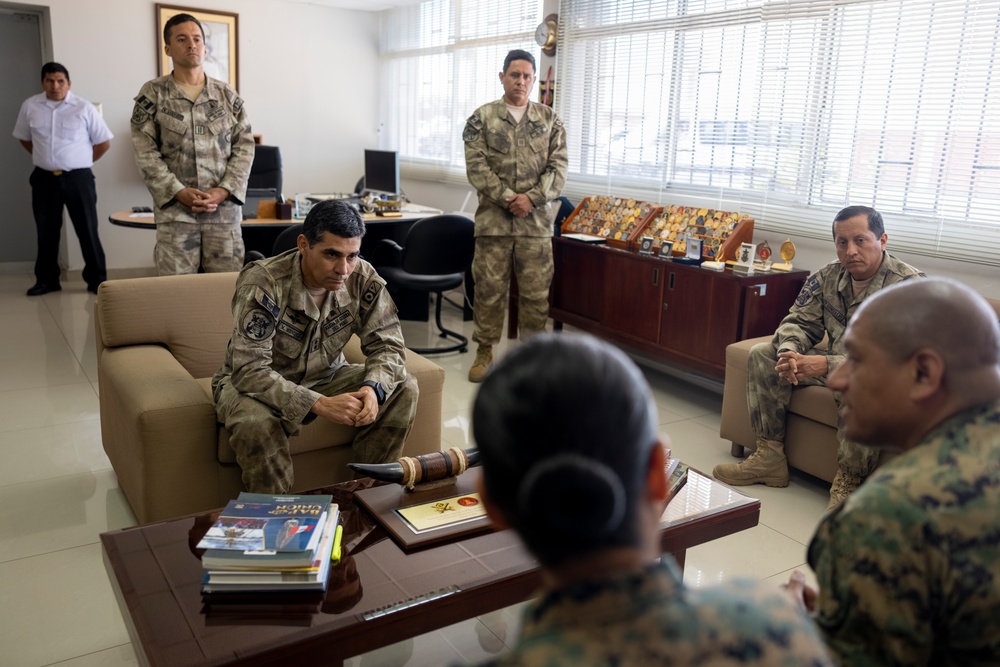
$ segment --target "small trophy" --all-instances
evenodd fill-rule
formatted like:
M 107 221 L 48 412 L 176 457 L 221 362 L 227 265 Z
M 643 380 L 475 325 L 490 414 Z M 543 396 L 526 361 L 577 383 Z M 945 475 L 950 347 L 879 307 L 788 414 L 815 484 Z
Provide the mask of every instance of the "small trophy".
M 641 238 L 639 250 L 640 255 L 652 256 L 653 252 L 653 247 L 654 241 L 653 237 L 645 236 Z
M 780 245 L 779 253 L 783 261 L 785 262 L 773 264 L 771 268 L 776 271 L 790 271 L 792 268 L 792 260 L 796 254 L 796 249 L 794 244 L 788 239 Z
M 737 251 L 736 263 L 733 267 L 733 272 L 742 275 L 753 275 L 754 271 L 754 260 L 756 253 L 756 249 L 754 245 L 750 243 L 742 243 Z
M 757 246 L 757 256 L 760 262 L 760 268 L 764 271 L 769 271 L 771 267 L 771 263 L 770 259 L 772 254 L 771 249 L 767 241 L 766 240 Z

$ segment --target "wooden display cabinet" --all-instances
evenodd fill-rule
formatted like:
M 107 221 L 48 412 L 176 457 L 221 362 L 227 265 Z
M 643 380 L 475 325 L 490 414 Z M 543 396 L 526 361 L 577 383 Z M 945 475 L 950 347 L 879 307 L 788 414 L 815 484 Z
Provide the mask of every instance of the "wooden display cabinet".
M 550 315 L 558 323 L 565 323 L 615 342 L 704 374 L 720 378 L 724 375 L 726 346 L 736 341 L 773 333 L 793 303 L 808 274 L 803 270 L 744 276 L 676 263 L 623 250 L 558 237 L 553 240 L 555 271 L 552 288 Z

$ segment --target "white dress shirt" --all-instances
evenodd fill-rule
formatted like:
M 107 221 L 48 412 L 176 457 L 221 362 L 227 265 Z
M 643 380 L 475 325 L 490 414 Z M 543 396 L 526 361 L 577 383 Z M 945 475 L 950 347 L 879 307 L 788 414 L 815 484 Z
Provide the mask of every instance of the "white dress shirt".
M 28 98 L 22 105 L 13 132 L 14 137 L 23 141 L 31 141 L 33 145 L 32 159 L 35 166 L 50 171 L 88 168 L 93 165 L 93 146 L 109 140 L 114 136 L 94 105 L 69 91 L 62 102 L 49 101 L 44 92 Z

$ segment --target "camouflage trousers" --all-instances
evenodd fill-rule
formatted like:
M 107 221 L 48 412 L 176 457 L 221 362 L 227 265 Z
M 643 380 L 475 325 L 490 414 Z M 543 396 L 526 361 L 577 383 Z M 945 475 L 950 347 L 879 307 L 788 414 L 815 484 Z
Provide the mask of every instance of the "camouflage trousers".
M 772 341 L 755 344 L 750 350 L 748 365 L 748 404 L 752 428 L 756 437 L 784 442 L 787 412 L 791 397 L 793 385 L 777 375 L 775 368 L 777 361 L 777 351 Z M 864 479 L 878 466 L 881 451 L 849 440 L 844 437 L 842 421 L 838 415 L 837 437 L 839 442 L 837 458 L 839 469 Z M 799 386 L 811 385 L 826 386 L 826 377 L 801 380 Z M 833 392 L 834 399 L 839 409 L 841 396 L 838 392 Z M 823 352 L 813 349 L 804 354 L 823 354 Z
M 244 245 L 239 222 L 233 223 L 218 222 L 204 223 L 158 222 L 156 226 L 156 245 L 153 253 L 159 276 L 197 273 L 200 265 L 208 273 L 241 271 L 244 260 Z
M 295 482 L 288 438 L 299 431 L 301 425 L 281 419 L 267 405 L 236 391 L 228 381 L 219 386 L 216 409 L 218 417 L 230 434 L 230 442 L 242 471 L 242 481 L 250 492 L 277 494 L 290 492 Z M 371 424 L 357 428 L 352 447 L 356 462 L 369 463 L 395 462 L 400 458 L 415 415 L 419 390 L 415 377 L 407 374 L 406 379 L 398 385 L 379 410 L 376 420 Z M 327 397 L 358 390 L 365 379 L 364 365 L 349 364 L 340 368 L 330 383 L 311 388 Z M 317 416 L 310 412 L 304 423 L 310 423 Z M 331 471 L 331 480 L 342 471 Z
M 549 314 L 549 291 L 554 269 L 551 237 L 478 236 L 476 240 L 472 270 L 475 283 L 474 296 L 474 329 L 473 340 L 479 344 L 494 345 L 499 342 L 503 327 L 504 315 L 512 266 L 517 279 L 519 295 L 518 308 L 518 327 L 522 340 L 545 330 Z

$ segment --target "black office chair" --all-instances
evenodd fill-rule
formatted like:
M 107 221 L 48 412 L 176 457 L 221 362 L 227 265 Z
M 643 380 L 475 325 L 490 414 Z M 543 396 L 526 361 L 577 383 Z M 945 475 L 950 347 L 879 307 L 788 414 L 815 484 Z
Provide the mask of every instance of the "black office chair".
M 283 230 L 276 238 L 271 251 L 271 256 L 275 256 L 289 250 L 297 247 L 297 237 L 302 234 L 303 226 L 302 222 L 290 226 Z
M 441 316 L 443 292 L 462 286 L 463 275 L 471 265 L 474 249 L 474 224 L 472 220 L 460 215 L 439 215 L 417 221 L 410 229 L 402 246 L 389 239 L 382 239 L 373 252 L 372 263 L 389 286 L 436 294 L 435 321 L 441 337 L 457 340 L 457 344 L 444 347 L 409 348 L 420 354 L 432 354 L 456 351 L 468 352 L 468 338 L 443 326 Z
M 248 183 L 248 188 L 275 188 L 279 201 L 284 201 L 282 193 L 282 161 L 279 147 L 274 146 L 256 145 L 254 159 L 252 163 Z
M 559 202 L 559 209 L 554 221 L 554 236 L 561 236 L 561 228 L 566 219 L 572 214 L 575 209 L 575 207 L 566 196 L 560 196 L 554 201 Z

